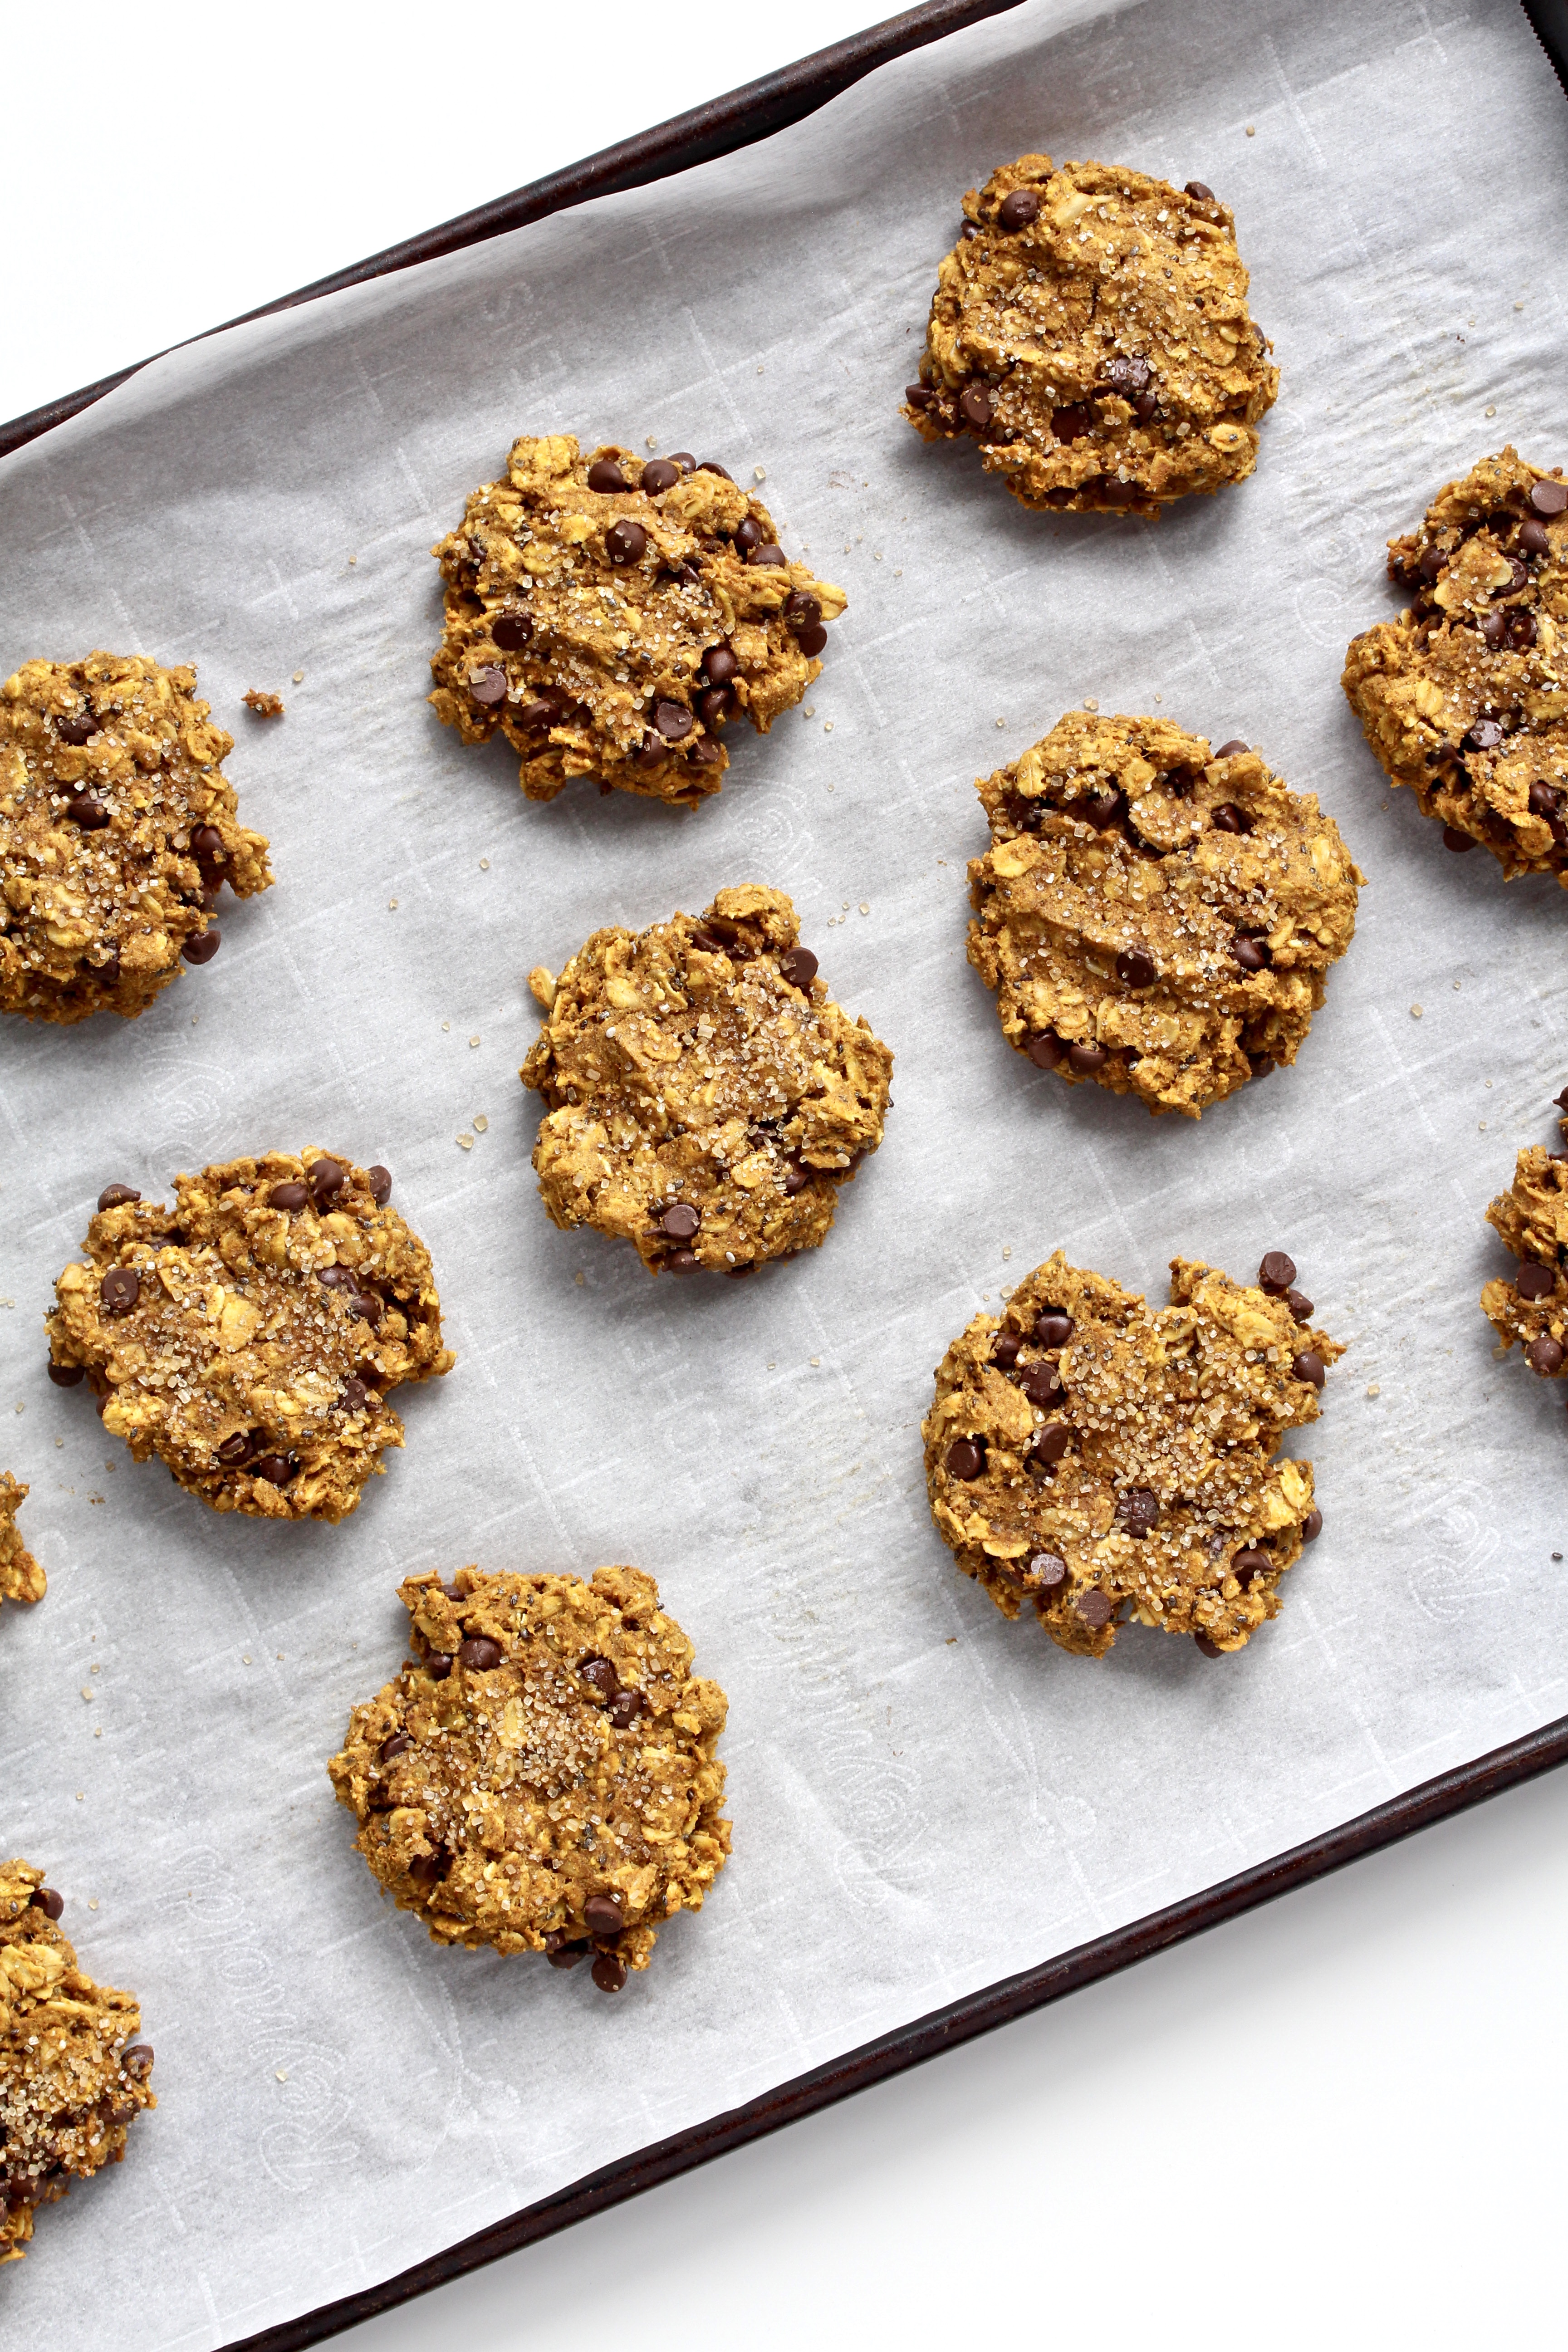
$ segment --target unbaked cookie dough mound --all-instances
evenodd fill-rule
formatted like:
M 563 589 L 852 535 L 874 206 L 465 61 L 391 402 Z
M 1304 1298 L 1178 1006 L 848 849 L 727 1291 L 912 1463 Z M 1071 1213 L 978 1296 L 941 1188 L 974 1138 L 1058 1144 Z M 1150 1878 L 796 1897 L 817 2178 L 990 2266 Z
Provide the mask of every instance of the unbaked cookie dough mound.
M 1519 1152 L 1511 1189 L 1491 1201 L 1486 1219 L 1520 1263 L 1512 1279 L 1494 1278 L 1484 1285 L 1480 1303 L 1506 1350 L 1521 1342 L 1525 1361 L 1540 1378 L 1558 1378 L 1568 1370 L 1568 1153 L 1531 1145 Z M 1557 1102 L 1568 1115 L 1568 1088 Z M 1568 1136 L 1567 1114 L 1560 1124 Z
M 16 1513 L 29 1491 L 28 1486 L 5 1473 L 0 1473 L 0 1606 L 6 1601 L 34 1603 L 43 1597 L 47 1584 L 44 1570 L 24 1545 L 16 1523 Z
M 1568 677 L 1563 673 L 1563 631 L 1568 625 L 1568 481 L 1521 460 L 1510 446 L 1438 493 L 1419 530 L 1390 541 L 1389 572 L 1413 596 L 1400 616 L 1355 637 L 1348 650 L 1342 683 L 1390 783 L 1411 786 L 1424 813 L 1441 823 L 1448 849 L 1489 848 L 1510 880 L 1523 873 L 1547 873 L 1568 887 Z
M 1130 169 L 1026 155 L 995 172 L 982 191 L 964 195 L 964 232 L 941 265 L 918 381 L 908 388 L 904 414 L 929 442 L 973 435 L 984 463 L 1028 507 L 1074 510 L 1116 509 L 1155 517 L 1170 500 L 1245 479 L 1257 464 L 1259 420 L 1277 397 L 1279 374 L 1247 308 L 1248 276 L 1236 247 L 1232 213 L 1197 182 L 1183 191 Z
M 86 1262 L 68 1264 L 56 1284 L 57 1306 L 48 1318 L 51 1378 L 63 1386 L 89 1381 L 109 1433 L 123 1438 L 139 1462 L 157 1454 L 176 1480 L 216 1509 L 279 1519 L 341 1519 L 353 1510 L 385 1447 L 404 1444 L 403 1422 L 386 1400 L 396 1385 L 446 1373 L 456 1359 L 441 1343 L 440 1304 L 426 1248 L 389 1205 L 390 1172 L 310 1150 L 244 1158 L 175 1178 L 175 1206 L 147 1205 L 132 1188 L 112 1183 L 101 1194 L 83 1247 Z
M 1015 1049 L 1066 1080 L 1140 1096 L 1152 1114 L 1175 1110 L 1194 1117 L 1278 1064 L 1293 1062 L 1323 996 L 1327 970 L 1352 940 L 1361 874 L 1314 795 L 1294 793 L 1242 742 L 1211 748 L 1165 719 L 1072 713 L 1017 760 L 977 784 L 992 833 L 991 850 L 970 864 L 969 960 L 996 995 L 1003 1032 Z
M 399 1906 L 418 1914 L 437 1943 L 545 1953 L 557 1968 L 592 1955 L 592 1979 L 604 1991 L 619 1990 L 628 1971 L 646 1969 L 659 1925 L 682 1909 L 699 1910 L 730 1852 L 730 1822 L 720 1817 L 726 1768 L 713 1755 L 728 1703 L 716 1683 L 692 1675 L 693 1644 L 660 1606 L 655 1581 L 634 1568 L 612 1565 L 592 1575 L 459 1572 L 448 1585 L 430 1574 L 409 1578 L 398 1589 L 411 1616 L 413 1657 L 374 1699 L 353 1709 L 344 1747 L 329 1767 L 335 1791 L 360 1824 L 355 1845 Z
M 584 457 L 573 436 L 521 436 L 511 446 L 507 477 L 471 494 L 462 524 L 434 549 L 447 583 L 445 638 L 433 661 L 435 710 L 468 742 L 485 742 L 499 730 L 521 755 L 520 783 L 530 799 L 550 801 L 575 776 L 684 806 L 719 791 L 728 759 L 721 739 L 726 723 L 743 715 L 759 733 L 802 698 L 819 670 L 826 625 L 845 610 L 845 593 L 784 556 L 768 509 L 711 461 L 647 456 L 607 444 Z
M 784 893 L 752 885 L 720 891 L 702 918 L 677 915 L 637 934 L 618 927 L 595 931 L 555 981 L 541 967 L 531 979 L 549 1014 L 520 1075 L 548 1104 L 532 1160 L 550 1218 L 563 1230 L 584 1225 L 631 1241 L 650 1273 L 709 1268 L 736 1276 L 821 1244 L 833 1222 L 838 1189 L 881 1142 L 893 1056 L 862 1018 L 853 1021 L 829 997 L 813 954 L 801 946 L 794 905 Z
M 1297 1269 L 1285 1253 L 1268 1252 L 1251 1287 L 1197 1263 L 1172 1260 L 1170 1306 L 1155 1309 L 1107 1277 L 1070 1266 L 1059 1251 L 1016 1289 L 1003 1316 L 978 1315 L 938 1366 L 935 1404 L 922 1425 L 931 1511 L 943 1541 L 1009 1619 L 1031 1604 L 1057 1645 L 1085 1655 L 1103 1656 L 1128 1614 L 1152 1628 L 1194 1637 L 1206 1654 L 1237 1650 L 1279 1607 L 1279 1580 L 1321 1528 L 1310 1462 L 1274 1458 L 1286 1430 L 1315 1420 L 1325 1371 L 1343 1349 L 1310 1324 L 1313 1305 L 1294 1287 Z
M 103 1009 L 133 1018 L 178 974 L 181 963 L 205 964 L 221 944 L 211 916 L 222 883 L 246 898 L 271 884 L 265 837 L 238 825 L 237 797 L 220 767 L 234 740 L 209 720 L 209 704 L 195 698 L 195 668 L 165 667 L 139 656 L 96 652 L 76 663 L 28 662 L 0 688 L 0 1011 L 68 1024 Z
M 23 2259 L 39 2205 L 64 2198 L 73 2179 L 81 2179 L 124 2157 L 129 2126 L 138 2114 L 158 2105 L 149 2086 L 154 2052 L 139 2040 L 141 2009 L 134 1994 L 95 1984 L 78 1966 L 74 1948 L 57 1926 L 65 1906 L 37 1866 L 20 1859 L 0 1863 L 0 2263 Z

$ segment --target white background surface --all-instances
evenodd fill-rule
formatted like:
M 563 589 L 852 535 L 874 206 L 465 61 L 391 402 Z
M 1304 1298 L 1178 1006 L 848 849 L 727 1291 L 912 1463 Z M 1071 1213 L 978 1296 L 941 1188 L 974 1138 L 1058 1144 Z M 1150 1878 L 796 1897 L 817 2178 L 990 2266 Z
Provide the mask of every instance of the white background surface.
M 1548 1781 L 1355 1871 L 362 2331 L 374 2352 L 553 2344 L 580 2331 L 671 2347 L 699 2333 L 738 2344 L 941 2344 L 994 2328 L 1027 2340 L 1248 2342 L 1542 2342 L 1552 2333 L 1563 2066 L 1560 1957 L 1568 1923 L 1568 1785 Z M 432 51 L 430 18 L 399 11 L 272 9 L 254 18 L 171 9 L 78 16 L 85 73 L 69 76 L 41 27 L 9 30 L 10 78 L 42 101 L 13 111 L 3 162 L 7 221 L 35 297 L 27 325 L 0 350 L 0 415 L 19 409 L 620 137 L 874 18 L 837 5 L 763 13 L 647 6 L 552 24 L 537 10 L 454 23 L 448 47 Z M 68 86 L 72 131 L 63 171 L 61 94 Z

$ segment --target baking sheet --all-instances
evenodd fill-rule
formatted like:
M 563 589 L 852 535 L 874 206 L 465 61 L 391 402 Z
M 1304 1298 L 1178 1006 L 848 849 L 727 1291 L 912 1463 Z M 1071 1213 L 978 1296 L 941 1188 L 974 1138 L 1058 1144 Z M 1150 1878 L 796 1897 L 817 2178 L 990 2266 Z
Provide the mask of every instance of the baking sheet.
M 1347 637 L 1392 607 L 1380 552 L 1440 480 L 1505 440 L 1553 462 L 1566 226 L 1562 97 L 1513 0 L 1453 8 L 1151 4 L 1117 12 L 1041 1 L 893 64 L 768 145 L 174 355 L 1 469 L 0 665 L 104 644 L 198 663 L 248 820 L 271 835 L 278 887 L 224 918 L 224 951 L 132 1026 L 7 1030 L 0 1054 L 0 1462 L 33 1485 L 21 1525 L 51 1576 L 44 1603 L 0 1617 L 1 1843 L 47 1865 L 85 1966 L 141 1993 L 161 2101 L 123 2166 L 51 2210 L 4 2285 L 8 2317 L 51 2346 L 216 2347 L 384 2277 L 567 2182 L 947 2001 L 1251 1864 L 1564 1710 L 1561 1397 L 1493 1356 L 1476 1294 L 1501 1259 L 1480 1218 L 1565 1076 L 1558 894 L 1443 854 L 1406 795 L 1388 795 L 1336 684 Z M 945 1340 L 1057 1245 L 1157 1296 L 1177 1250 L 1244 1273 L 1284 1245 L 1346 1355 L 1310 1433 L 1326 1529 L 1288 1584 L 1286 1613 L 1233 1661 L 1134 1633 L 1097 1669 L 1003 1619 L 953 1570 L 925 1515 L 917 1424 Z M 377 1896 L 323 1772 L 353 1704 L 396 1669 L 402 1573 L 463 1563 L 588 1570 L 606 1559 L 647 1566 L 726 1690 L 735 1856 L 704 1914 L 662 1934 L 652 1969 L 612 2002 L 576 1973 L 437 1949 Z M 1193 1125 L 1036 1074 L 1008 1051 L 963 950 L 963 863 L 985 840 L 972 782 L 1085 698 L 1247 739 L 1332 811 L 1370 877 L 1358 934 L 1299 1064 Z M 784 539 L 850 593 L 806 715 L 740 744 L 722 798 L 686 818 L 579 786 L 545 810 L 523 803 L 503 749 L 465 752 L 423 705 L 439 589 L 426 550 L 522 428 L 710 454 L 764 490 Z M 220 1520 L 105 1440 L 85 1396 L 48 1386 L 38 1317 L 106 1180 L 161 1197 L 176 1167 L 307 1142 L 393 1167 L 395 1200 L 432 1248 L 458 1368 L 405 1403 L 408 1449 L 338 1529 Z M 548 1226 L 527 1164 L 536 1117 L 514 1074 L 537 1023 L 523 975 L 612 919 L 642 924 L 746 877 L 787 887 L 834 992 L 894 1046 L 896 1111 L 824 1250 L 745 1285 L 650 1282 L 626 1251 Z M 1253 483 L 1148 524 L 1026 516 L 962 449 L 928 451 L 895 415 L 963 187 L 1033 147 L 1208 181 L 1231 205 L 1285 382 Z M 269 729 L 237 708 L 247 686 L 281 688 L 289 714 Z

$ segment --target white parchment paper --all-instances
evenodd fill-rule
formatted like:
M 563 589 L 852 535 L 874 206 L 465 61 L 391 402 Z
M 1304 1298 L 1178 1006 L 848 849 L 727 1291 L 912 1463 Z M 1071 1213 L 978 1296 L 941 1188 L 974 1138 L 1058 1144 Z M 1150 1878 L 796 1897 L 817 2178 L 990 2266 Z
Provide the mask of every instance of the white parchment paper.
M 32 2255 L 0 2284 L 18 2339 L 49 2347 L 214 2347 L 381 2278 L 588 2171 L 956 1997 L 1258 1860 L 1563 1710 L 1568 1609 L 1561 1392 L 1494 1359 L 1476 1297 L 1500 1257 L 1481 1216 L 1568 1074 L 1561 896 L 1446 853 L 1405 795 L 1388 795 L 1337 685 L 1347 638 L 1392 607 L 1381 551 L 1442 480 L 1510 437 L 1540 462 L 1561 460 L 1568 113 L 1514 0 L 1153 0 L 1120 11 L 1046 0 L 891 66 L 769 145 L 176 355 L 0 469 L 0 667 L 103 645 L 186 660 L 230 728 L 243 815 L 271 835 L 278 887 L 223 918 L 224 950 L 134 1024 L 7 1029 L 0 1046 L 0 1463 L 32 1483 L 21 1524 L 51 1578 L 44 1603 L 0 1618 L 0 1848 L 46 1864 L 87 1968 L 141 1994 L 161 2102 L 121 2167 L 42 2215 Z M 1136 1628 L 1100 1667 L 1065 1657 L 960 1579 L 927 1519 L 917 1426 L 944 1342 L 1055 1246 L 1159 1297 L 1175 1251 L 1249 1274 L 1265 1247 L 1289 1248 L 1327 1327 L 1352 1342 L 1310 1441 L 1326 1523 L 1274 1626 L 1230 1661 Z M 324 1775 L 350 1709 L 402 1656 L 398 1576 L 426 1565 L 575 1569 L 644 1564 L 728 1691 L 734 1857 L 706 1912 L 662 1935 L 652 1970 L 615 2000 L 540 1964 L 441 1951 L 378 1896 Z M 1191 1125 L 1036 1073 L 1009 1051 L 963 950 L 965 861 L 986 837 L 972 782 L 1084 698 L 1251 740 L 1333 812 L 1369 877 L 1359 930 L 1299 1064 Z M 691 448 L 765 486 L 785 539 L 850 594 L 809 709 L 741 746 L 721 799 L 686 817 L 579 786 L 546 810 L 523 802 L 505 748 L 466 752 L 424 705 L 440 598 L 428 548 L 522 428 Z M 405 1404 L 408 1446 L 338 1529 L 220 1519 L 104 1439 L 86 1394 L 49 1387 L 39 1317 L 107 1180 L 161 1197 L 177 1167 L 307 1142 L 391 1166 L 397 1202 L 432 1248 L 458 1367 Z M 895 1047 L 895 1114 L 823 1250 L 746 1285 L 650 1281 L 629 1251 L 548 1225 L 527 1163 L 537 1116 L 515 1073 L 537 1024 L 523 976 L 611 919 L 643 924 L 747 877 L 787 887 L 834 992 Z M 1207 181 L 1230 203 L 1284 380 L 1252 483 L 1145 523 L 1026 515 L 963 448 L 928 450 L 896 415 L 963 189 L 1030 148 Z M 238 708 L 247 687 L 282 688 L 289 716 L 268 728 Z

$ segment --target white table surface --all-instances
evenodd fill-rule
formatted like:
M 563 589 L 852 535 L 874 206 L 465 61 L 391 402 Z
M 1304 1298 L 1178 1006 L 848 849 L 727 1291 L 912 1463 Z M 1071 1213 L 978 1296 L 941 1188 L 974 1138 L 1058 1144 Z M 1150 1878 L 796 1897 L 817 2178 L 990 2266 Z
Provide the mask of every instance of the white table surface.
M 1561 2340 L 1562 2116 L 1568 2090 L 1568 1777 L 1553 1776 L 360 2329 L 355 2352 L 505 2352 L 584 2341 L 675 2347 L 945 2347 L 983 2339 L 1086 2347 L 1525 2346 Z M 863 0 L 804 0 L 766 11 L 689 0 L 447 14 L 404 5 L 113 6 L 89 0 L 64 27 L 49 11 L 11 14 L 5 47 L 9 106 L 0 175 L 15 300 L 0 352 L 0 417 L 9 416 L 879 20 Z M 504 42 L 548 100 L 501 132 L 484 93 Z

